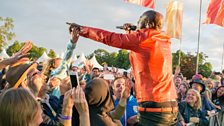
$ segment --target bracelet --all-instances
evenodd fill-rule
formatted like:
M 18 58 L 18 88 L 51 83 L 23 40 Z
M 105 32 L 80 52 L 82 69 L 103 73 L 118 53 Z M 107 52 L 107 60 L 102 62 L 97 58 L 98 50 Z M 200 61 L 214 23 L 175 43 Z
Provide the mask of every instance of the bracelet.
M 59 114 L 59 118 L 63 120 L 71 120 L 72 118 L 72 116 L 65 116 L 61 114 Z

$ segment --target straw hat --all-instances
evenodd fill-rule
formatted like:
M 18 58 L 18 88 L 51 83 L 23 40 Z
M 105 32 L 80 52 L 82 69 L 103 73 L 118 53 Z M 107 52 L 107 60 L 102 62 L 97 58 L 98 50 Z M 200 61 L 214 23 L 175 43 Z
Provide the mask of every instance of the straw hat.
M 32 69 L 37 67 L 37 63 L 34 63 L 30 64 L 26 62 L 21 62 L 23 63 L 17 63 L 9 67 L 9 68 L 6 74 L 6 80 L 9 84 L 9 88 L 18 88 L 21 84 L 26 78 L 29 71 Z

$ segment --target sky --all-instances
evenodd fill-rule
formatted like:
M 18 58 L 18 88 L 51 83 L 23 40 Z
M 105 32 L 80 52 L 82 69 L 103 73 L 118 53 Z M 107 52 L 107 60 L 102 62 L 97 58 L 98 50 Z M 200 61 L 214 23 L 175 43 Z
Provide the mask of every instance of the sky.
M 11 45 L 14 40 L 22 41 L 31 40 L 35 45 L 55 50 L 57 54 L 61 54 L 66 49 L 66 45 L 69 41 L 68 27 L 64 22 L 74 22 L 86 26 L 96 27 L 115 32 L 123 33 L 123 31 L 115 28 L 126 23 L 131 23 L 136 24 L 141 14 L 148 9 L 144 7 L 129 3 L 125 3 L 124 0 L 0 0 L 0 17 L 11 17 L 14 21 L 14 31 L 16 35 L 15 39 L 7 44 Z M 193 55 L 197 52 L 198 38 L 199 8 L 200 0 L 183 0 L 184 9 L 183 16 L 183 22 L 182 41 L 180 47 L 180 41 L 172 38 L 172 52 L 176 52 L 179 48 L 186 53 L 190 51 Z M 220 71 L 224 66 L 222 66 L 222 58 L 224 38 L 224 28 L 216 25 L 211 25 L 201 24 L 201 32 L 199 49 L 208 56 L 207 61 L 212 63 L 213 70 Z M 82 52 L 86 55 L 93 53 L 93 51 L 100 48 L 108 51 L 109 52 L 115 52 L 119 50 L 115 48 L 104 45 L 85 38 L 80 37 L 74 53 L 79 56 Z M 165 17 L 165 10 L 170 0 L 156 0 L 156 6 L 155 10 L 161 12 Z M 201 17 L 202 23 L 205 19 L 206 11 L 210 0 L 202 0 L 202 15 Z

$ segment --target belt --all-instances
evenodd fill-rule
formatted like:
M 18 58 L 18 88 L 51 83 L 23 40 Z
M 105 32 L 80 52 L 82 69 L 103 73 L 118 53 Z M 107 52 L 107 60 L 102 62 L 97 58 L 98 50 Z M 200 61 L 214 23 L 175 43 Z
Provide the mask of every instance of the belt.
M 139 107 L 138 105 L 138 111 L 141 112 L 174 112 L 172 111 L 177 112 L 178 111 L 178 107 L 174 107 L 162 108 L 147 108 Z
M 162 102 L 158 102 L 149 101 L 145 102 L 142 102 L 138 103 L 140 107 L 147 108 L 164 108 L 177 107 L 178 105 L 177 101 L 172 101 Z

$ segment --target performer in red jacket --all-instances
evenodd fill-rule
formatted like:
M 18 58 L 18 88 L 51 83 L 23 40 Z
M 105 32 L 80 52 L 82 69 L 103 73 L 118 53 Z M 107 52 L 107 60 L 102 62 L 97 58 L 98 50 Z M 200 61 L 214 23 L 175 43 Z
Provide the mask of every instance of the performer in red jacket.
M 135 80 L 135 86 L 136 96 L 138 103 L 138 109 L 140 114 L 139 119 L 139 124 L 144 126 L 148 125 L 152 126 L 156 125 L 165 125 L 163 126 L 175 125 L 178 111 L 176 99 L 177 98 L 176 91 L 173 81 L 172 74 L 172 61 L 171 46 L 170 37 L 166 33 L 162 31 L 163 23 L 163 16 L 159 13 L 155 11 L 151 10 L 143 13 L 138 22 L 137 30 L 129 33 L 130 34 L 122 34 L 111 32 L 105 30 L 83 26 L 73 23 L 70 25 L 70 29 L 74 28 L 79 31 L 79 35 L 111 46 L 123 49 L 127 49 L 131 51 L 129 56 L 131 65 L 133 69 Z M 131 25 L 126 24 L 123 26 L 125 30 L 131 30 Z

